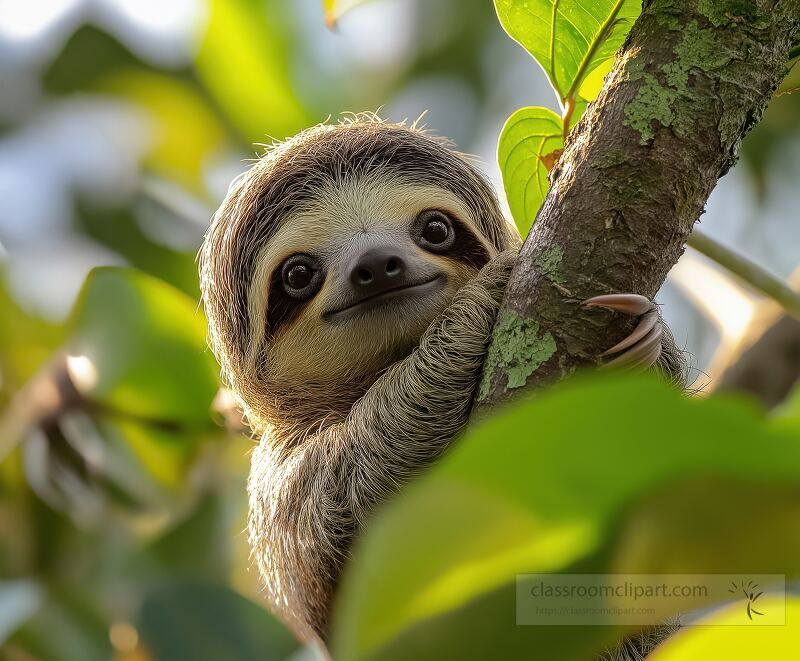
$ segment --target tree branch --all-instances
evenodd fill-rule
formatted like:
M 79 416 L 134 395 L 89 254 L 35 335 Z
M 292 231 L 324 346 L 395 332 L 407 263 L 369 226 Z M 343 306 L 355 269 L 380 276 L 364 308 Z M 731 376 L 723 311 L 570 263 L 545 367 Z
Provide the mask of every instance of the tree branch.
M 510 281 L 488 352 L 478 404 L 491 404 L 505 399 L 522 387 L 534 387 L 564 377 L 630 332 L 630 322 L 622 324 L 614 314 L 580 306 L 581 301 L 599 294 L 633 292 L 653 298 L 684 249 L 684 245 L 715 184 L 735 162 L 739 142 L 758 120 L 787 70 L 789 49 L 800 30 L 800 0 L 761 0 L 743 3 L 738 0 L 645 0 L 643 12 L 618 56 L 601 92 L 571 134 L 562 157 L 551 173 L 551 188 L 523 248 Z

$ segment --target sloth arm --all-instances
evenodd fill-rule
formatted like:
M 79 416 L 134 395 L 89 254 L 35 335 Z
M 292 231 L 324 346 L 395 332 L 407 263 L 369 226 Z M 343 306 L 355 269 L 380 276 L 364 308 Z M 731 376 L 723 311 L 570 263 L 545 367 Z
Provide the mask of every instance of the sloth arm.
M 517 250 L 509 250 L 494 258 L 470 281 L 458 291 L 449 305 L 427 330 L 412 354 L 390 367 L 355 404 L 344 422 L 322 433 L 319 445 L 337 445 L 349 484 L 346 496 L 346 506 L 352 513 L 356 523 L 361 524 L 374 505 L 392 494 L 396 489 L 441 455 L 450 442 L 467 423 L 472 407 L 474 395 L 497 312 L 517 254 Z

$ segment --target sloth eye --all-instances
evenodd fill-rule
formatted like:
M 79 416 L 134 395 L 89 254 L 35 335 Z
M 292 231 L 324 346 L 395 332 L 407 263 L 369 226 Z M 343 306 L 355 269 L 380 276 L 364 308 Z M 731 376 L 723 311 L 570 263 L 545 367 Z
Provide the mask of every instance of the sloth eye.
M 439 220 L 430 220 L 423 231 L 422 237 L 428 242 L 432 244 L 441 244 L 448 238 L 449 230 L 447 224 Z
M 286 276 L 287 284 L 294 289 L 304 289 L 311 282 L 313 275 L 313 270 L 307 266 L 302 264 L 298 264 L 289 269 Z
M 455 234 L 452 222 L 447 215 L 437 210 L 428 210 L 422 212 L 418 217 L 416 223 L 419 234 L 419 242 L 422 247 L 435 252 L 441 252 L 450 249 L 453 245 L 455 241 Z
M 319 290 L 322 278 L 320 269 L 314 259 L 308 255 L 298 254 L 287 259 L 284 263 L 281 270 L 281 277 L 284 289 L 289 296 L 298 299 L 309 299 Z

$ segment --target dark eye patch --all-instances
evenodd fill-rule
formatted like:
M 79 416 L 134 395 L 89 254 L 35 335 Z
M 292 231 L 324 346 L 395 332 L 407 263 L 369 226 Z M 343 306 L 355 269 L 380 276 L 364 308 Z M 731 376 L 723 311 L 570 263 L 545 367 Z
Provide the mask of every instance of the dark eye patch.
M 302 252 L 288 256 L 271 274 L 267 303 L 267 338 L 271 340 L 281 328 L 293 321 L 307 304 L 314 298 L 321 288 L 325 278 L 323 269 L 317 257 Z
M 486 248 L 477 237 L 469 225 L 458 218 L 448 214 L 455 231 L 455 241 L 452 247 L 445 255 L 461 262 L 466 263 L 476 269 L 480 269 L 490 261 L 490 254 Z
M 278 266 L 271 276 L 267 302 L 267 308 L 266 333 L 268 341 L 275 337 L 279 330 L 294 321 L 303 309 L 311 300 L 299 300 L 290 296 L 285 290 L 283 283 L 282 267 Z

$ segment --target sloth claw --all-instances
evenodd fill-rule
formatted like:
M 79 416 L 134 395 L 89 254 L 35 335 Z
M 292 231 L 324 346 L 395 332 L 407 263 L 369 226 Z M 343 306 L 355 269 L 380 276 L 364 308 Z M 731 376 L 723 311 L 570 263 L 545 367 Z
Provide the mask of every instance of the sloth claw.
M 604 357 L 613 354 L 621 354 L 611 360 L 603 364 L 601 368 L 622 368 L 633 371 L 643 371 L 655 364 L 660 356 L 662 348 L 661 342 L 663 331 L 663 325 L 657 307 L 644 296 L 632 294 L 613 294 L 594 297 L 584 301 L 585 305 L 603 308 L 641 318 L 634 331 L 620 342 L 600 355 Z

